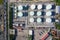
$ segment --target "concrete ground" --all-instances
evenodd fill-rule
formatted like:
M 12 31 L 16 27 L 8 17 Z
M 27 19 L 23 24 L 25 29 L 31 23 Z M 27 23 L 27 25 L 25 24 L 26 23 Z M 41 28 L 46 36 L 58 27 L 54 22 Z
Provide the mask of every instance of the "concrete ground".
M 5 40 L 4 37 L 4 33 L 1 33 L 0 36 L 0 40 Z
M 22 31 L 18 31 L 18 36 L 17 34 L 16 40 L 27 40 L 28 38 L 28 30 L 24 30 Z
M 0 40 L 5 40 L 5 36 L 4 38 L 5 35 L 4 30 L 4 6 L 2 5 L 0 5 Z
M 17 35 L 16 40 L 28 40 L 28 38 L 29 30 L 16 30 L 18 31 Z M 38 29 L 40 30 L 37 29 L 35 30 L 34 31 L 34 40 L 38 40 L 44 36 L 46 32 L 47 34 L 48 30 L 49 29 Z M 44 33 L 41 35 L 39 35 L 40 32 L 42 32 Z M 44 31 L 45 32 L 43 32 L 43 31 Z

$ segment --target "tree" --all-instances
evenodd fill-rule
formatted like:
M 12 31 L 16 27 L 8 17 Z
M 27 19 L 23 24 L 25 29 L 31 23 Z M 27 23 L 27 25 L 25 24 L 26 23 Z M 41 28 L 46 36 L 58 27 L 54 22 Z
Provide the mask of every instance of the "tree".
M 60 0 L 54 0 L 56 3 L 56 5 L 60 5 Z

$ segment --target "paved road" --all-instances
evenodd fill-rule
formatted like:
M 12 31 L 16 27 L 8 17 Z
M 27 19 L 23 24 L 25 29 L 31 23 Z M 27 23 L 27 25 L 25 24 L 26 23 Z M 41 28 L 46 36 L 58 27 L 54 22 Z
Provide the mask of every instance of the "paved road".
M 0 16 L 2 18 L 0 20 L 1 24 L 0 25 L 4 25 L 4 17 L 3 19 L 4 15 L 4 8 L 3 4 L 1 5 L 0 6 L 0 12 L 1 10 L 0 14 L 3 16 Z M 4 30 L 0 28 L 0 35 L 0 40 L 5 40 L 5 33 L 6 32 L 2 31 L 1 30 Z M 3 26 L 0 26 L 1 27 L 3 28 Z
M 6 40 L 4 38 L 4 34 L 3 32 L 0 36 L 0 40 Z
M 5 40 L 7 40 L 6 37 L 7 33 L 6 26 L 6 4 L 7 0 L 4 0 L 4 30 L 5 34 L 4 37 L 5 35 Z

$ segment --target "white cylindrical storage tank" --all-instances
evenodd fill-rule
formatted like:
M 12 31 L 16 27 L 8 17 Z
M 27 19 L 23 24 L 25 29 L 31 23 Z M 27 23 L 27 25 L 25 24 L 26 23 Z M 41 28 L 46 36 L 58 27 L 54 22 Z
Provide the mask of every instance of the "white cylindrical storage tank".
M 46 22 L 49 23 L 51 23 L 52 19 L 51 21 L 51 18 L 46 18 Z
M 32 30 L 29 30 L 29 35 L 32 35 Z
M 13 14 L 16 16 L 16 13 Z
M 46 7 L 47 11 L 48 10 L 52 8 L 52 5 L 51 4 L 47 4 Z
M 18 10 L 22 10 L 23 8 L 22 4 L 21 6 L 20 4 L 18 7 Z
M 51 16 L 52 14 L 52 12 L 51 11 L 47 11 L 46 14 L 46 16 Z
M 23 13 L 22 12 L 18 12 L 18 16 L 21 17 L 23 16 Z
M 17 10 L 12 10 L 15 12 L 17 12 Z
M 21 27 L 24 25 L 20 24 Z
M 39 9 L 42 9 L 42 4 L 40 4 L 36 7 Z
M 17 7 L 15 5 L 14 9 L 17 10 Z
M 41 10 L 40 12 L 39 10 L 37 13 L 37 16 L 41 16 L 42 14 Z
M 34 22 L 34 18 L 30 18 L 29 20 L 30 22 Z
M 33 5 L 30 5 L 30 7 L 32 10 L 35 9 L 35 4 L 31 4 Z
M 29 12 L 30 16 L 33 16 L 35 14 L 33 13 L 35 12 L 31 11 Z
M 42 21 L 41 18 L 37 18 L 37 23 L 40 23 Z

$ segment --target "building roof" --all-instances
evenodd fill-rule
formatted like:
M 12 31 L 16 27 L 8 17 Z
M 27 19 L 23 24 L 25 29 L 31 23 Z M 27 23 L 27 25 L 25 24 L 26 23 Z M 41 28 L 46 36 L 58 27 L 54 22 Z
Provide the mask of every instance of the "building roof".
M 23 8 L 22 4 L 21 6 L 20 4 L 18 7 L 18 10 L 22 10 Z
M 60 6 L 56 6 L 56 13 L 60 13 Z
M 29 30 L 29 35 L 32 35 L 32 30 Z
M 41 40 L 45 40 L 48 36 L 48 33 L 46 33 L 41 39 Z

